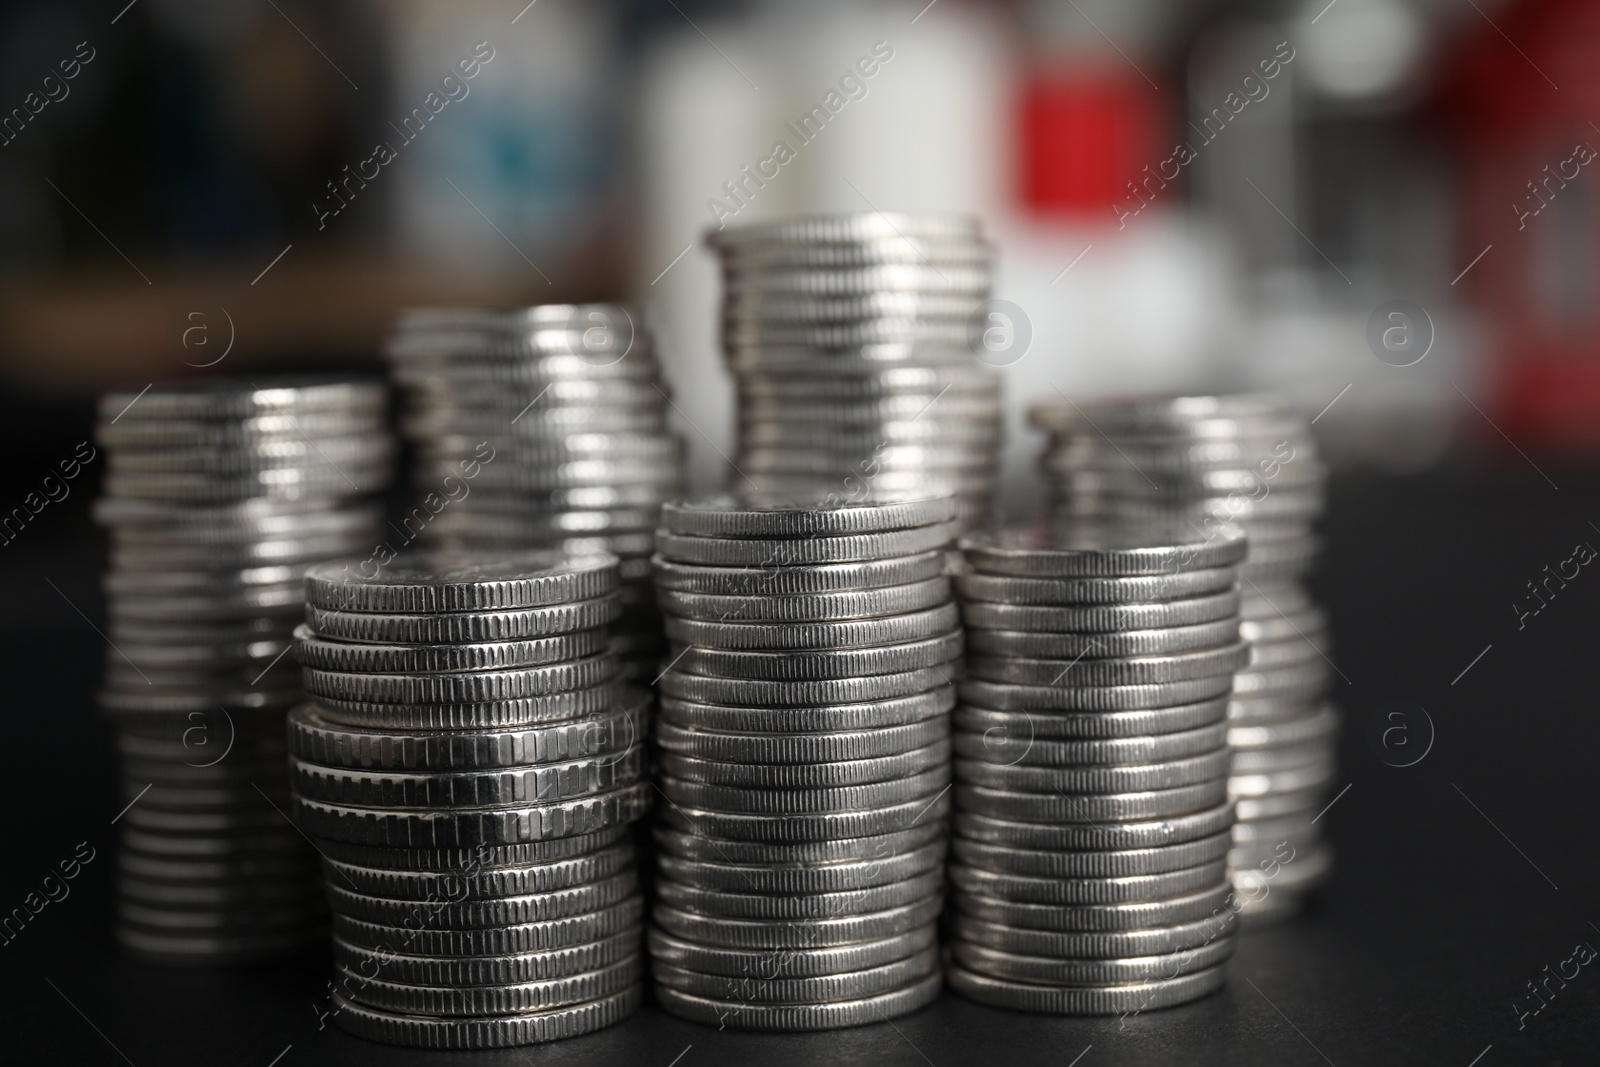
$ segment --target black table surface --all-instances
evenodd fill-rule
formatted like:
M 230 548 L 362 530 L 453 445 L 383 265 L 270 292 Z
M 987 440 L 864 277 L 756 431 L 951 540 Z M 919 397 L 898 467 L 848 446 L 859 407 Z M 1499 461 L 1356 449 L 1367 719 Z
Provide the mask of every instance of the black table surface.
M 1346 714 L 1338 799 L 1321 819 L 1338 851 L 1336 876 L 1297 920 L 1243 936 L 1223 992 L 1188 1006 L 1121 1019 L 1066 1019 L 992 1010 L 947 993 L 933 1006 L 890 1023 L 814 1035 L 757 1035 L 685 1023 L 651 1005 L 608 1031 L 546 1046 L 478 1053 L 425 1053 L 364 1042 L 318 1021 L 330 969 L 326 952 L 266 968 L 211 973 L 154 968 L 121 958 L 108 938 L 117 794 L 108 728 L 92 707 L 103 655 L 96 543 L 70 514 L 39 523 L 0 551 L 0 632 L 6 667 L 6 843 L 1 908 L 8 914 L 83 842 L 96 851 L 63 898 L 50 903 L 0 947 L 5 1016 L 0 1061 L 23 1063 L 186 1065 L 622 1064 L 679 1067 L 753 1063 L 1004 1064 L 1476 1064 L 1600 1062 L 1600 965 L 1578 965 L 1600 942 L 1599 768 L 1600 573 L 1548 583 L 1547 605 L 1534 616 L 1527 583 L 1572 568 L 1576 544 L 1600 545 L 1600 472 L 1543 467 L 1560 489 L 1517 460 L 1493 470 L 1456 467 L 1424 476 L 1336 478 L 1326 528 L 1329 546 L 1316 587 L 1334 617 L 1335 697 Z

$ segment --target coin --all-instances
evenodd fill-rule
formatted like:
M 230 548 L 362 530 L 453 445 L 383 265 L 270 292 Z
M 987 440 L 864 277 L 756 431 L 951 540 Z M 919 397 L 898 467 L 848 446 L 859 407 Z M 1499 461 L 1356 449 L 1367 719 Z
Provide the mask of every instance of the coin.
M 948 545 L 953 533 L 946 522 L 907 529 L 851 535 L 781 538 L 723 538 L 686 536 L 664 529 L 657 534 L 657 549 L 665 559 L 680 563 L 719 566 L 778 566 L 865 561 L 918 554 Z
M 1166 1008 L 1189 1002 L 1214 992 L 1225 984 L 1224 969 L 1219 966 L 1170 979 L 1099 986 L 1046 986 L 979 975 L 955 964 L 946 970 L 953 991 L 990 1006 L 1040 1013 L 1089 1016 L 1121 1014 Z

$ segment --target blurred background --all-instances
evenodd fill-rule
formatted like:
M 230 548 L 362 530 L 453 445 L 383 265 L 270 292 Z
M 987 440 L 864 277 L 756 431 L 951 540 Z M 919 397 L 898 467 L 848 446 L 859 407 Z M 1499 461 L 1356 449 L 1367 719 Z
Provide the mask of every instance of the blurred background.
M 656 332 L 700 486 L 718 482 L 732 432 L 732 393 L 716 347 L 717 278 L 704 231 L 794 212 L 945 209 L 979 212 L 998 250 L 999 352 L 1012 414 L 1006 507 L 1027 510 L 1037 440 L 1021 420 L 1029 401 L 1135 391 L 1263 386 L 1287 390 L 1309 413 L 1334 465 L 1412 472 L 1464 451 L 1571 455 L 1600 445 L 1599 220 L 1591 161 L 1600 142 L 1600 3 L 1586 0 L 1072 0 L 849 2 L 482 0 L 15 0 L 0 17 L 0 392 L 8 509 L 88 433 L 90 398 L 101 389 L 190 374 L 377 365 L 385 329 L 400 306 L 631 299 Z

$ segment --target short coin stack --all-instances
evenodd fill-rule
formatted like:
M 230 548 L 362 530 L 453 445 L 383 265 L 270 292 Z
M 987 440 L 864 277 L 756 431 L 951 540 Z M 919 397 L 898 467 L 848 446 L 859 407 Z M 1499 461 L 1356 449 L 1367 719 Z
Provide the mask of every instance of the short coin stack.
M 776 500 L 836 498 L 846 500 L 955 493 L 966 521 L 980 520 L 988 508 L 1000 435 L 999 380 L 973 354 L 991 282 L 989 248 L 972 216 L 866 214 L 802 218 L 714 231 L 707 239 L 721 257 L 725 284 L 721 341 L 739 389 L 739 449 L 731 486 Z
M 1332 673 L 1325 619 L 1301 583 L 1318 549 L 1312 526 L 1321 510 L 1324 474 L 1308 424 L 1278 396 L 1244 394 L 1153 399 L 1035 410 L 1033 420 L 1053 435 L 1044 463 L 1056 486 L 1056 512 L 1070 519 L 1084 514 L 1176 518 L 1198 533 L 1229 522 L 1246 529 L 1250 553 L 1240 569 L 1243 596 L 1241 634 L 1252 648 L 1252 663 L 1237 676 L 1230 716 L 1235 762 L 1231 788 L 1238 805 L 1233 862 L 1235 883 L 1250 921 L 1290 914 L 1331 869 L 1332 853 L 1313 821 L 1326 803 L 1334 779 L 1339 713 L 1326 699 Z
M 315 856 L 289 822 L 284 745 L 284 713 L 303 696 L 289 649 L 291 632 L 302 611 L 302 577 L 309 565 L 371 547 L 382 517 L 370 496 L 390 482 L 394 447 L 385 429 L 386 399 L 381 383 L 326 379 L 262 380 L 255 383 L 215 378 L 202 383 L 161 384 L 101 398 L 96 438 L 107 451 L 107 474 L 94 516 L 110 533 L 107 666 L 100 704 L 117 724 L 122 783 L 115 934 L 122 947 L 150 961 L 203 964 L 237 963 L 293 953 L 325 936 L 326 910 L 318 884 Z
M 656 829 L 660 874 L 649 942 L 657 998 L 668 1011 L 696 1021 L 748 1029 L 815 1030 L 859 1025 L 910 1012 L 932 1001 L 941 986 L 934 925 L 941 910 L 949 764 L 948 716 L 962 637 L 944 566 L 956 504 L 950 497 L 825 509 L 764 507 L 720 497 L 667 505 L 658 537 L 656 580 L 674 657 L 660 680 L 660 823 Z
M 643 779 L 644 697 L 623 686 L 606 627 L 618 610 L 618 564 L 610 555 L 571 556 L 549 551 L 501 557 L 399 560 L 379 569 L 327 564 L 307 575 L 307 624 L 296 630 L 296 651 L 312 701 L 291 713 L 289 733 L 295 816 L 320 849 L 332 911 L 336 967 L 328 1011 L 353 1034 L 395 1044 L 439 1048 L 484 1048 L 548 1041 L 598 1029 L 629 1015 L 642 999 L 641 898 L 628 826 L 646 810 L 649 786 Z
M 682 442 L 665 427 L 667 399 L 648 335 L 622 306 L 597 304 L 535 306 L 516 310 L 420 309 L 403 313 L 387 349 L 394 378 L 406 401 L 400 426 L 416 450 L 415 483 L 420 505 L 401 520 L 410 538 L 423 534 L 422 543 L 454 552 L 557 547 L 570 552 L 608 551 L 621 559 L 625 612 L 613 628 L 613 639 L 630 678 L 654 678 L 664 644 L 651 595 L 649 559 L 660 503 L 683 492 Z M 438 505 L 423 504 L 431 492 Z
M 1227 867 L 1233 811 L 1228 799 L 1227 703 L 1234 673 L 1249 657 L 1238 637 L 1237 567 L 1246 543 L 1236 528 L 1207 541 L 1147 526 L 1096 525 L 1072 530 L 1021 529 L 973 535 L 961 542 L 970 570 L 955 579 L 969 641 L 968 673 L 954 718 L 956 816 L 950 875 L 955 902 L 948 979 L 953 989 L 985 1004 L 1077 1016 L 1134 1012 L 1184 1003 L 1221 987 L 1235 929 Z

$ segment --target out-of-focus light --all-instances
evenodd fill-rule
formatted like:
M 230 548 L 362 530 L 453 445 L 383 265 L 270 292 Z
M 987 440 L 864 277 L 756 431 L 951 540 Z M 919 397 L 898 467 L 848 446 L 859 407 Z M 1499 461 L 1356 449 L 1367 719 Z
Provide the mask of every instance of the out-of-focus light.
M 1422 53 L 1424 36 L 1421 21 L 1409 5 L 1399 0 L 1333 0 L 1310 0 L 1301 8 L 1292 42 L 1303 57 L 1301 65 L 1312 89 L 1326 96 L 1346 100 L 1363 100 L 1387 96 L 1405 87 Z

